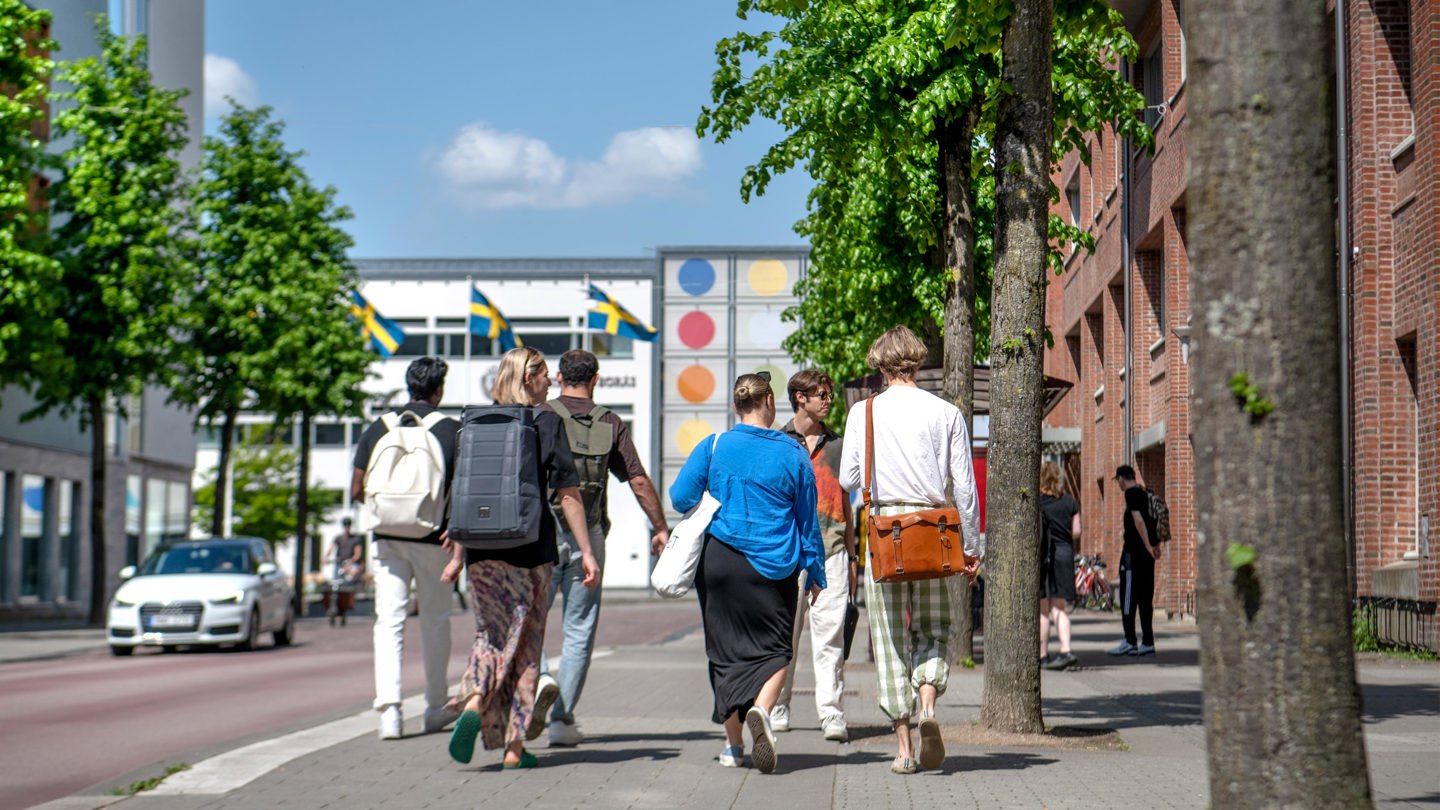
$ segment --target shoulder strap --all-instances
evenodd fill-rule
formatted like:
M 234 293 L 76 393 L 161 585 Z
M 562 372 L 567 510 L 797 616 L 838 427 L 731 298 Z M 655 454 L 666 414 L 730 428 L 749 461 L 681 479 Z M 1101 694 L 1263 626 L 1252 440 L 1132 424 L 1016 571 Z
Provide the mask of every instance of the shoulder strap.
M 431 429 L 440 422 L 447 418 L 444 414 L 436 409 L 426 416 L 419 424 L 428 430 Z
M 865 507 L 867 514 L 873 514 L 872 505 L 872 467 L 874 451 L 873 420 L 873 406 L 876 394 L 867 397 L 865 439 L 866 444 L 865 455 L 865 482 L 863 490 Z
M 381 422 L 386 426 L 387 430 L 392 430 L 399 426 L 402 414 L 394 412 L 388 412 L 381 415 Z
M 592 420 L 597 421 L 601 419 L 606 414 L 610 412 L 608 408 L 598 404 L 595 404 L 593 408 L 589 411 L 588 415 Z

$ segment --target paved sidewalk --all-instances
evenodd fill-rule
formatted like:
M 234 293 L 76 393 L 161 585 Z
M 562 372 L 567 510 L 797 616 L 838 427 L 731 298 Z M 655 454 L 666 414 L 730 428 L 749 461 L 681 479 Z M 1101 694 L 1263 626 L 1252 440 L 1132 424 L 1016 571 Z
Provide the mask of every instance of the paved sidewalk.
M 108 806 L 122 810 L 189 810 L 199 808 L 565 807 L 809 807 L 1138 808 L 1204 808 L 1208 803 L 1197 644 L 1194 626 L 1162 623 L 1158 628 L 1160 655 L 1154 658 L 1111 658 L 1103 652 L 1118 639 L 1119 620 L 1092 614 L 1077 616 L 1075 649 L 1083 665 L 1068 672 L 1043 673 L 1045 719 L 1053 727 L 1117 731 L 1126 750 L 950 745 L 944 768 L 905 778 L 888 772 L 894 746 L 875 705 L 873 664 L 852 663 L 846 683 L 847 710 L 854 740 L 849 745 L 825 742 L 818 731 L 806 651 L 791 715 L 795 730 L 778 736 L 779 766 L 776 775 L 720 768 L 716 762 L 723 736 L 708 720 L 710 699 L 700 633 L 662 644 L 605 651 L 594 661 L 579 715 L 588 742 L 574 749 L 535 748 L 542 767 L 532 771 L 500 771 L 500 752 L 477 751 L 475 763 L 461 767 L 446 756 L 448 734 L 418 735 L 419 711 L 409 711 L 411 737 L 385 743 L 376 738 L 373 712 L 209 760 L 171 778 L 156 791 L 129 798 L 74 796 L 45 806 L 57 810 Z M 1365 686 L 1367 739 L 1377 808 L 1440 807 L 1440 666 L 1366 658 L 1359 666 Z M 954 734 L 978 719 L 983 673 L 956 669 L 940 705 L 941 722 Z M 854 658 L 865 657 L 863 618 Z

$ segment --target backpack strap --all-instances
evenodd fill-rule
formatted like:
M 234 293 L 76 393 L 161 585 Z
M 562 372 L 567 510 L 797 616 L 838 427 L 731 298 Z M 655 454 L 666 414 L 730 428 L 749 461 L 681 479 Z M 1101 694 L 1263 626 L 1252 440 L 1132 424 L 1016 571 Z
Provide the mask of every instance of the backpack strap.
M 421 426 L 428 430 L 432 429 L 442 421 L 447 418 L 446 415 L 437 410 L 430 412 L 423 420 L 418 420 Z
M 387 412 L 381 415 L 380 420 L 388 430 L 392 430 L 398 427 L 402 418 L 402 414 L 394 412 Z

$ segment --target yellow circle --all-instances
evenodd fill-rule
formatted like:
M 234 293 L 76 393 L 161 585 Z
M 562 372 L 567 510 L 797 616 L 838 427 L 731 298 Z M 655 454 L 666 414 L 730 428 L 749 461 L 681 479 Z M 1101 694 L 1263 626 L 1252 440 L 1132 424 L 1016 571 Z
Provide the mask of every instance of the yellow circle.
M 789 280 L 788 271 L 784 263 L 774 259 L 762 259 L 754 262 L 749 266 L 748 281 L 752 290 L 760 295 L 769 296 L 780 294 L 787 286 Z
M 676 434 L 677 445 L 682 455 L 688 456 L 697 444 L 705 438 L 715 432 L 710 423 L 702 419 L 691 419 L 681 424 L 678 428 Z

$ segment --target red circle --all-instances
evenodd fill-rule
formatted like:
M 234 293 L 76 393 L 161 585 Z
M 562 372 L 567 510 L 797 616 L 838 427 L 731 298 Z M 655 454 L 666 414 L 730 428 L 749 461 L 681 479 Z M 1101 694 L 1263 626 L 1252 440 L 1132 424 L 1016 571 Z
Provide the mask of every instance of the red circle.
M 697 311 L 692 311 L 681 318 L 678 324 L 678 334 L 682 342 L 691 349 L 700 349 L 710 344 L 715 334 L 715 324 L 711 317 L 703 312 Z

